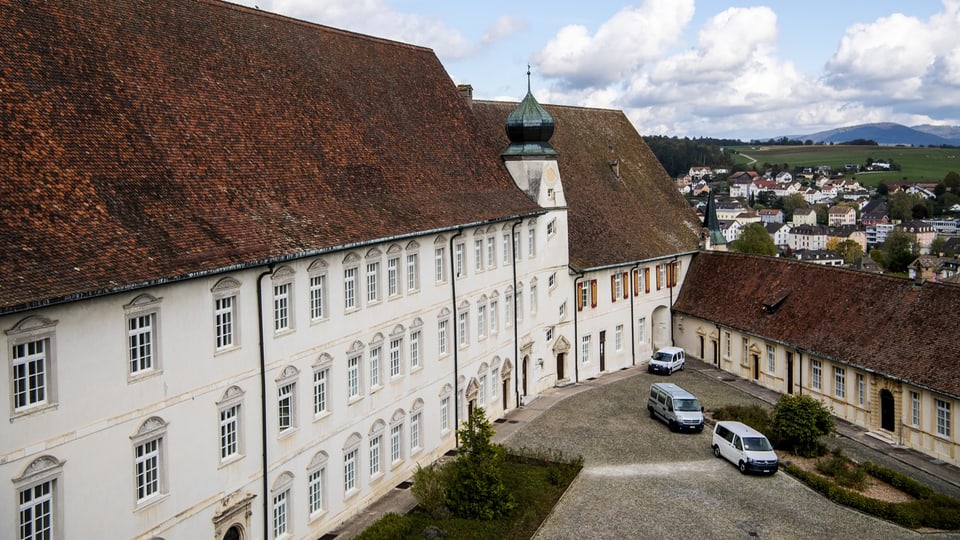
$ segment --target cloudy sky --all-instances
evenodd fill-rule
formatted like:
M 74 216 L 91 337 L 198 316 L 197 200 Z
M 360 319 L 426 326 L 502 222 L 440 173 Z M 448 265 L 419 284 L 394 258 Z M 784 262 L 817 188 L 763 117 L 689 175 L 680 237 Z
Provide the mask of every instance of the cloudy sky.
M 531 65 L 533 93 L 540 102 L 623 109 L 642 135 L 734 137 L 744 139 L 806 134 L 848 125 L 872 122 L 960 125 L 960 0 L 683 0 L 501 1 L 472 2 L 421 0 L 236 0 L 242 4 L 304 20 L 432 48 L 455 82 L 472 84 L 476 99 L 520 100 L 525 93 L 527 64 Z

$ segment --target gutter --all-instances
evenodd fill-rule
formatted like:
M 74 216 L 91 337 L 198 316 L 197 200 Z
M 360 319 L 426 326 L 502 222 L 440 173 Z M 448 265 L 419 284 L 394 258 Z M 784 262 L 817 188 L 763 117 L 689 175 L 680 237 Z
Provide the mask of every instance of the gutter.
M 579 363 L 578 324 L 578 315 L 580 310 L 576 307 L 579 300 L 579 282 L 586 275 L 568 264 L 568 269 L 577 276 L 574 281 L 574 307 L 573 305 L 574 321 L 573 351 L 574 365 L 574 383 L 579 383 L 579 373 L 578 369 Z
M 631 331 L 631 351 L 632 365 L 636 367 L 636 351 L 635 318 L 635 297 L 634 292 L 639 285 L 639 283 L 634 281 L 634 276 L 636 269 L 637 271 L 641 263 L 637 262 L 630 269 L 629 275 L 630 275 L 629 283 L 630 289 L 628 292 L 630 300 L 630 322 L 629 326 Z M 637 274 L 637 280 L 639 280 L 639 274 Z
M 461 227 L 449 240 L 450 276 L 452 312 L 452 331 L 453 340 L 452 344 L 453 360 L 454 415 L 455 437 L 455 447 L 459 448 L 459 400 L 458 377 L 459 343 L 457 330 L 458 326 L 458 319 L 456 285 L 457 276 L 453 274 L 455 270 L 454 249 L 454 240 L 463 234 L 463 230 Z
M 262 470 L 262 500 L 264 516 L 263 531 L 263 538 L 269 538 L 270 528 L 269 518 L 270 514 L 268 473 L 268 446 L 267 423 L 266 370 L 264 327 L 263 299 L 262 282 L 263 278 L 273 273 L 274 267 L 271 263 L 266 270 L 257 277 L 257 296 L 259 343 L 259 367 L 261 398 L 261 418 Z
M 519 382 L 521 365 L 519 355 L 519 339 L 517 298 L 518 294 L 517 283 L 517 266 L 519 262 L 517 255 L 516 227 L 521 224 L 523 220 L 519 219 L 512 224 L 511 231 L 511 247 L 513 282 L 513 297 L 512 302 L 513 314 L 514 342 L 514 357 L 517 365 L 516 374 L 514 378 L 514 389 L 516 402 L 518 409 L 521 404 Z M 526 370 L 522 375 L 526 378 Z

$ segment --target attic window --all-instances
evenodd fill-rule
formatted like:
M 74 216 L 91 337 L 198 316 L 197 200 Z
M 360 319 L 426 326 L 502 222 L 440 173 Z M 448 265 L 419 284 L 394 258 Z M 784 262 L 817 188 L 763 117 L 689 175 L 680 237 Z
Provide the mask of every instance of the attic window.
M 792 289 L 788 288 L 780 291 L 772 295 L 762 302 L 762 310 L 768 314 L 774 314 L 788 297 L 792 291 Z

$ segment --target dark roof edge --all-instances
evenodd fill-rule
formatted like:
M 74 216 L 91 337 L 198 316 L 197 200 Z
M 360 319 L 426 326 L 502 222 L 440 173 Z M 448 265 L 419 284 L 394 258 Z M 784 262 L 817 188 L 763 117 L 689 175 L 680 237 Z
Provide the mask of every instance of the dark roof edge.
M 388 242 L 416 238 L 453 231 L 466 228 L 513 221 L 546 214 L 548 210 L 542 209 L 534 212 L 528 212 L 505 217 L 416 232 L 407 234 L 379 238 L 372 240 L 346 244 L 264 259 L 259 259 L 228 266 L 188 273 L 168 278 L 163 278 L 104 289 L 81 292 L 60 297 L 34 301 L 17 305 L 0 307 L 0 315 L 14 314 L 36 309 L 136 290 L 199 278 L 286 262 Z
M 579 268 L 572 264 L 568 265 L 575 273 L 582 273 L 607 270 L 609 269 L 633 266 L 645 263 L 680 258 L 678 257 L 699 253 L 700 250 L 691 250 L 693 251 L 681 252 L 668 255 L 643 259 L 601 266 L 584 268 Z

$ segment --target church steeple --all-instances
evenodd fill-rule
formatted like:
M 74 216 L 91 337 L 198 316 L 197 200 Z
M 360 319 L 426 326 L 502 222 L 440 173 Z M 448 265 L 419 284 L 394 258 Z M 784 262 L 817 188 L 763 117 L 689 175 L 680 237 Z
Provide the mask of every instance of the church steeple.
M 534 98 L 531 91 L 530 77 L 531 73 L 528 65 L 528 89 L 524 98 L 515 110 L 508 115 L 506 123 L 506 132 L 511 144 L 503 153 L 504 156 L 556 156 L 558 152 L 548 143 L 554 132 L 554 119 Z
M 712 189 L 708 194 L 707 206 L 704 217 L 704 239 L 706 243 L 705 249 L 710 250 L 725 250 L 726 239 L 720 226 L 717 214 L 715 199 Z

